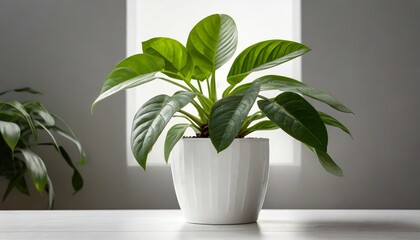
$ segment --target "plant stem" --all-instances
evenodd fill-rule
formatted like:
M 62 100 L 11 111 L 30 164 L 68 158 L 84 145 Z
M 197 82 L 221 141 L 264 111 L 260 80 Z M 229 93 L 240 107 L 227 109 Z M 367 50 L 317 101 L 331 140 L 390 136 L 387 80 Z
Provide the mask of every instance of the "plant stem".
M 196 130 L 196 134 L 198 132 L 200 132 L 200 127 L 191 119 L 186 116 L 180 115 L 174 115 L 174 117 L 184 118 L 185 119 L 189 122 L 190 122 L 192 127 Z
M 207 122 L 208 120 L 209 114 L 207 113 L 206 112 L 195 100 L 192 100 L 192 104 L 196 109 L 200 116 L 202 121 Z
M 211 95 L 211 90 L 209 80 L 209 78 L 206 78 L 206 81 L 208 93 L 209 98 Z
M 215 71 L 213 71 L 211 79 L 211 94 L 210 98 L 213 102 L 217 102 L 217 98 L 216 85 L 216 80 Z
M 172 80 L 166 78 L 160 77 L 157 78 L 160 79 L 164 81 L 168 82 L 177 86 L 191 92 L 195 92 L 193 90 L 186 87 Z
M 198 80 L 197 80 L 200 93 L 204 94 L 203 93 L 202 86 L 201 87 L 201 82 Z
M 257 96 L 260 98 L 268 101 L 269 99 L 267 97 L 260 95 Z
M 183 114 L 189 118 L 197 124 L 198 126 L 202 126 L 204 124 L 200 119 L 193 115 L 183 110 L 179 110 L 179 112 Z

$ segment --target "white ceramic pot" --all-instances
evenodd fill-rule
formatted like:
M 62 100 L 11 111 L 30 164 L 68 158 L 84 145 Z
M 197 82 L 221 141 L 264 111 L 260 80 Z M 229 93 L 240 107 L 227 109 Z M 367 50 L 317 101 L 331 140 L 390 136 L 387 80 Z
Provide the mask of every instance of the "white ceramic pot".
M 217 154 L 209 138 L 184 138 L 179 141 L 177 149 L 172 153 L 171 166 L 176 195 L 184 216 L 187 222 L 205 224 L 238 224 L 255 222 L 262 207 L 267 187 L 269 168 L 269 139 L 235 139 L 230 147 Z

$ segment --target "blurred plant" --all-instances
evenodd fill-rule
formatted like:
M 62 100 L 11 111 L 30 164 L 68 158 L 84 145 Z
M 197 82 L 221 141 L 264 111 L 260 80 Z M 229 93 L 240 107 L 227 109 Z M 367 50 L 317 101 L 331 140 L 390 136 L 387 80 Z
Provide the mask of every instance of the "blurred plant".
M 52 182 L 48 174 L 47 169 L 41 157 L 33 151 L 37 147 L 53 147 L 60 154 L 67 164 L 73 170 L 72 181 L 72 186 L 76 194 L 83 186 L 83 179 L 69 155 L 63 146 L 58 143 L 55 135 L 58 135 L 74 143 L 77 147 L 80 154 L 80 158 L 79 165 L 85 162 L 85 154 L 80 143 L 69 126 L 61 118 L 47 110 L 40 102 L 34 101 L 10 101 L 4 102 L 0 101 L 0 132 L 2 136 L 0 139 L 0 177 L 4 177 L 9 181 L 3 195 L 3 201 L 7 198 L 11 191 L 15 188 L 24 194 L 29 196 L 29 191 L 26 179 L 27 173 L 29 173 L 30 178 L 37 191 L 41 192 L 44 190 L 49 194 L 48 208 L 52 210 L 54 202 L 54 192 Z M 0 92 L 0 96 L 10 92 L 21 92 L 33 94 L 42 94 L 30 88 L 21 88 L 10 91 Z M 43 133 L 48 137 L 48 141 L 40 141 L 38 136 Z M 58 121 L 65 125 L 65 129 L 58 127 L 56 123 Z

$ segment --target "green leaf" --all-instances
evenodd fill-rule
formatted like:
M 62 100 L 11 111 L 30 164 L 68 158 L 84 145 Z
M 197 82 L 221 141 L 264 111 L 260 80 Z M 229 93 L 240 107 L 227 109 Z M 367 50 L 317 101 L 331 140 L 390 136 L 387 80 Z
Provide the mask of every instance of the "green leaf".
M 168 162 L 170 154 L 173 148 L 176 144 L 183 136 L 187 128 L 191 126 L 190 124 L 176 124 L 168 130 L 167 135 L 165 140 L 164 151 L 165 161 Z
M 319 114 L 323 122 L 328 125 L 339 128 L 351 136 L 352 136 L 349 130 L 343 124 L 333 117 L 325 113 L 318 111 Z
M 149 40 L 142 43 L 142 48 L 144 53 L 162 58 L 165 62 L 165 67 L 162 72 L 168 76 L 189 81 L 191 78 L 193 67 L 193 63 L 191 58 L 188 53 L 186 48 L 180 43 L 176 40 L 169 38 L 165 38 L 162 37 L 158 38 L 153 38 Z
M 265 121 L 261 121 L 248 128 L 243 130 L 239 133 L 239 137 L 243 137 L 256 131 L 273 130 L 275 130 L 279 128 L 279 126 L 269 120 L 263 120 Z
M 258 81 L 255 81 L 245 94 L 231 96 L 223 98 L 216 102 L 213 107 L 210 115 L 208 127 L 211 140 L 218 153 L 227 148 L 238 134 L 244 121 L 252 107 L 259 93 L 260 85 Z
M 321 164 L 324 168 L 327 171 L 337 176 L 343 176 L 343 172 L 342 170 L 333 160 L 327 153 L 319 150 L 316 150 L 316 153 Z
M 59 152 L 59 146 L 54 136 L 49 130 L 48 128 L 38 121 L 35 121 L 36 126 L 38 126 L 42 128 L 50 137 L 53 142 L 54 145 Z
M 306 147 L 311 151 L 318 157 L 319 161 L 325 170 L 330 173 L 337 176 L 343 176 L 343 171 L 333 160 L 327 153 L 320 150 L 317 150 L 314 148 L 305 144 Z
M 54 207 L 54 196 L 55 194 L 53 186 L 51 179 L 50 179 L 48 175 L 47 177 L 47 181 L 48 187 L 47 186 L 48 198 L 48 209 L 52 210 Z
M 139 109 L 134 118 L 133 122 L 131 140 L 131 145 L 132 151 L 136 159 L 143 168 L 146 169 L 146 163 L 148 154 L 161 133 L 175 113 L 192 101 L 195 96 L 195 94 L 191 92 L 177 92 L 172 97 L 165 95 L 159 95 L 149 100 Z
M 187 42 L 187 48 L 193 59 L 194 64 L 209 72 L 213 72 L 229 60 L 233 55 L 237 46 L 237 31 L 235 22 L 230 16 L 222 14 L 215 14 L 207 17 L 202 20 L 194 26 L 189 35 Z
M 26 195 L 29 196 L 29 192 L 27 188 L 25 180 L 24 175 L 26 171 L 26 168 L 23 168 L 19 170 L 19 172 L 14 175 L 12 179 L 10 179 L 5 192 L 4 193 L 2 200 L 3 203 L 5 200 L 11 192 L 15 187 L 19 189 L 19 191 L 20 191 Z
M 53 126 L 55 125 L 55 121 L 53 117 L 48 111 L 41 103 L 33 101 L 29 102 L 27 102 L 23 103 L 23 105 L 28 112 L 34 113 L 38 115 L 45 123 L 46 126 Z
M 287 133 L 298 140 L 315 148 L 326 152 L 327 148 L 328 140 L 327 130 L 318 113 L 303 97 L 295 93 L 289 92 L 281 93 L 273 100 L 259 100 L 258 103 L 259 108 L 264 112 L 269 119 L 275 123 Z
M 242 81 L 246 76 L 253 72 L 270 68 L 291 60 L 304 54 L 310 50 L 308 47 L 302 44 L 295 42 L 283 40 L 269 40 L 257 43 L 249 47 L 239 54 L 232 65 L 228 75 L 228 81 L 231 85 L 235 85 Z
M 37 131 L 35 125 L 31 116 L 26 110 L 23 105 L 20 102 L 14 101 L 10 102 L 3 103 L 17 110 L 20 116 L 25 120 L 29 127 L 31 131 L 34 141 L 37 142 Z
M 98 102 L 120 91 L 134 87 L 151 81 L 157 78 L 154 76 L 156 72 L 163 70 L 165 66 L 163 59 L 153 56 L 145 54 L 139 54 L 128 57 L 114 67 L 110 74 L 107 77 L 105 81 L 99 96 L 92 105 L 92 110 Z
M 43 94 L 33 89 L 28 87 L 23 87 L 25 88 L 22 88 L 11 90 L 0 92 L 0 96 L 13 91 L 18 92 L 24 92 L 33 94 L 37 94 L 41 95 Z
M 77 192 L 82 189 L 84 184 L 83 179 L 80 173 L 75 166 L 72 161 L 70 157 L 66 151 L 61 145 L 59 148 L 60 151 L 59 152 L 66 162 L 73 170 L 72 181 L 72 185 L 73 189 Z
M 20 129 L 18 125 L 14 123 L 10 122 L 0 121 L 0 131 L 4 140 L 11 150 L 13 151 L 20 138 Z
M 287 91 L 299 93 L 317 100 L 323 102 L 327 104 L 333 108 L 339 111 L 347 113 L 352 113 L 351 111 L 332 95 L 328 93 L 315 88 L 309 86 L 297 80 L 282 76 L 271 75 L 267 75 L 257 79 L 261 84 L 261 91 L 276 90 L 282 91 L 286 92 Z M 239 86 L 230 92 L 230 95 L 241 93 L 246 91 L 252 83 L 248 83 Z
M 279 126 L 273 122 L 269 120 L 264 120 L 255 124 L 248 129 L 252 132 L 262 130 L 274 130 L 279 128 Z
M 43 190 L 47 182 L 47 171 L 45 165 L 40 157 L 29 149 L 16 149 L 20 152 L 21 152 L 24 158 L 23 159 L 28 170 L 29 170 L 32 181 L 37 190 L 40 192 Z
M 57 127 L 53 127 L 55 128 L 52 128 L 56 133 L 70 141 L 74 143 L 72 144 L 75 144 L 80 154 L 80 157 L 79 164 L 84 164 L 86 161 L 86 155 L 79 140 L 75 137 L 74 133 L 71 132 L 69 133 L 62 129 Z
M 203 81 L 210 77 L 211 73 L 212 72 L 203 69 L 197 66 L 194 66 L 193 75 L 192 73 L 192 78 L 201 81 Z

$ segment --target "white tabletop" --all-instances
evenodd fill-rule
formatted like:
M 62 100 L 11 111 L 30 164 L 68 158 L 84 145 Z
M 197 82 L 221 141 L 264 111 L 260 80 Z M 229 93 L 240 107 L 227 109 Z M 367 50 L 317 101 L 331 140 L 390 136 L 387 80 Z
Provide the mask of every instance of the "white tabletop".
M 420 239 L 420 210 L 262 210 L 257 223 L 240 225 L 200 225 L 185 223 L 179 210 L 91 210 L 89 211 L 0 211 L 0 240 L 41 239 L 45 240 L 72 239 L 100 239 L 125 240 L 154 239 L 158 240 L 171 239 L 183 240 L 194 239 L 286 239 L 290 240 L 299 239 L 386 239 Z

